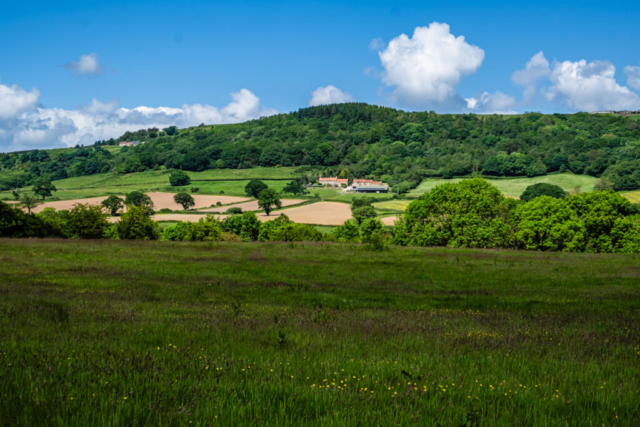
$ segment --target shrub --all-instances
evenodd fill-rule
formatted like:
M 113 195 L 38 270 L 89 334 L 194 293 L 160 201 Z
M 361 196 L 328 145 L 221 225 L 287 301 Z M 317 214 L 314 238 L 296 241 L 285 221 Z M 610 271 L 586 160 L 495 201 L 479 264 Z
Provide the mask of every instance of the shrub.
M 186 240 L 187 231 L 190 224 L 185 222 L 180 221 L 172 227 L 167 228 L 162 231 L 162 239 L 170 241 L 181 241 Z
M 150 217 L 148 210 L 146 206 L 137 206 L 131 205 L 124 214 L 121 215 L 121 218 L 117 225 L 118 235 L 120 239 L 127 240 L 157 240 L 160 235 L 159 225 Z
M 231 207 L 227 209 L 225 213 L 234 215 L 237 214 L 242 214 L 242 209 L 239 207 Z
M 61 233 L 60 230 L 38 216 L 24 213 L 21 209 L 15 208 L 5 203 L 0 201 L 0 237 L 21 238 L 30 238 L 34 237 L 38 238 L 53 237 L 65 237 L 64 233 Z
M 221 223 L 213 215 L 208 215 L 204 218 L 202 218 L 196 223 L 191 223 L 187 228 L 184 240 L 193 241 L 220 241 L 225 240 Z
M 332 235 L 339 241 L 345 242 L 352 241 L 358 241 L 360 236 L 360 231 L 356 219 L 351 219 L 346 221 L 343 225 L 337 227 L 333 230 Z
M 373 207 L 369 206 L 358 207 L 352 210 L 352 217 L 356 220 L 358 224 L 362 224 L 366 220 L 371 218 L 375 218 L 377 216 L 375 211 Z
M 105 217 L 102 205 L 79 204 L 75 204 L 72 209 L 68 210 L 64 215 L 64 219 L 66 223 L 66 228 L 71 237 L 83 239 L 99 239 L 104 237 L 107 229 L 111 226 Z
M 196 193 L 200 190 L 199 187 L 191 187 L 191 191 L 192 193 Z
M 225 218 L 222 223 L 222 227 L 224 231 L 238 235 L 244 240 L 249 240 L 254 241 L 258 239 L 261 224 L 254 212 L 245 212 L 241 215 L 233 215 Z

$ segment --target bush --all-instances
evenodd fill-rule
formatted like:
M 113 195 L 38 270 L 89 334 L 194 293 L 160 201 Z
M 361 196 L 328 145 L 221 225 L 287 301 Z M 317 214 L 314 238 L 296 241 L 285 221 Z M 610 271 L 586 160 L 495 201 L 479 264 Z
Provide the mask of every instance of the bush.
M 222 223 L 222 227 L 224 231 L 238 235 L 244 240 L 249 240 L 254 241 L 258 239 L 261 224 L 254 212 L 245 212 L 241 215 L 233 215 L 225 218 Z
M 176 170 L 171 173 L 169 178 L 170 184 L 170 185 L 174 187 L 179 186 L 185 186 L 190 184 L 191 182 L 189 175 L 185 172 L 181 170 Z
M 66 223 L 66 229 L 71 237 L 83 239 L 100 239 L 105 237 L 107 230 L 111 225 L 108 221 L 101 205 L 79 204 L 75 204 L 73 208 L 64 213 L 64 220 Z
M 213 215 L 208 215 L 204 218 L 202 218 L 196 223 L 190 223 L 186 231 L 184 240 L 193 241 L 219 241 L 226 240 L 224 234 L 221 223 Z
M 360 232 L 356 219 L 351 219 L 346 221 L 343 225 L 337 227 L 333 230 L 332 234 L 338 241 L 345 242 L 351 242 L 358 241 L 360 236 Z
M 225 213 L 228 214 L 236 215 L 237 214 L 242 214 L 242 208 L 236 207 L 231 207 L 227 209 Z
M 131 205 L 124 214 L 121 215 L 121 218 L 117 225 L 117 229 L 119 238 L 125 240 L 156 240 L 160 237 L 160 232 L 158 224 L 152 220 L 146 206 L 137 206 Z
M 172 227 L 167 228 L 162 231 L 162 240 L 173 241 L 182 241 L 186 240 L 187 232 L 190 224 L 185 222 L 180 221 Z
M 282 214 L 278 218 L 266 222 L 261 225 L 258 240 L 263 241 L 285 241 L 289 242 L 296 241 L 321 241 L 324 235 L 313 227 L 306 224 L 300 224 L 290 221 L 286 215 Z
M 375 211 L 373 207 L 369 206 L 362 206 L 364 207 L 359 207 L 352 210 L 352 217 L 356 220 L 358 224 L 362 224 L 365 220 L 373 218 L 377 216 Z
M 57 227 L 37 216 L 24 213 L 21 209 L 15 208 L 5 203 L 0 201 L 0 237 L 19 238 L 31 238 L 60 237 L 65 237 L 64 233 Z

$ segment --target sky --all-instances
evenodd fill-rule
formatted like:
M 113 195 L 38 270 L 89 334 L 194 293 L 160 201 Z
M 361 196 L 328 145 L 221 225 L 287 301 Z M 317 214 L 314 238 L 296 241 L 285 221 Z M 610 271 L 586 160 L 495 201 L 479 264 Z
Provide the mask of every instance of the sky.
M 532 2 L 472 1 L 339 1 L 333 2 L 267 1 L 30 1 L 0 0 L 0 152 L 84 145 L 142 128 L 233 123 L 321 104 L 340 102 L 363 102 L 412 111 L 434 110 L 440 113 L 514 114 L 527 111 L 564 112 L 640 109 L 640 25 L 640 6 L 637 2 L 545 1 Z

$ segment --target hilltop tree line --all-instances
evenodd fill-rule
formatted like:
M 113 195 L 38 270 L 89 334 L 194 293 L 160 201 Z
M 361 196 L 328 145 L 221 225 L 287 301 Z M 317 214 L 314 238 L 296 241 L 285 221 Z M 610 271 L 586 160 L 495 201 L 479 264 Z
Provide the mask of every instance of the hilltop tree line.
M 200 126 L 188 129 L 166 128 L 162 130 L 155 128 L 126 133 L 117 139 L 96 142 L 93 146 L 59 151 L 34 151 L 0 155 L 0 168 L 14 173 L 5 175 L 0 187 L 12 188 L 43 177 L 52 180 L 107 172 L 129 173 L 161 168 L 197 171 L 209 169 L 290 166 L 313 168 L 327 175 L 340 175 L 350 178 L 377 178 L 408 190 L 426 177 L 446 178 L 479 175 L 494 177 L 536 176 L 564 171 L 601 177 L 601 186 L 618 190 L 640 188 L 640 130 L 635 119 L 615 115 L 578 113 L 573 115 L 528 113 L 516 116 L 440 115 L 433 112 L 408 112 L 365 104 L 352 103 L 314 107 L 233 125 Z M 125 140 L 138 140 L 147 142 L 134 147 L 125 147 L 114 153 L 104 148 Z

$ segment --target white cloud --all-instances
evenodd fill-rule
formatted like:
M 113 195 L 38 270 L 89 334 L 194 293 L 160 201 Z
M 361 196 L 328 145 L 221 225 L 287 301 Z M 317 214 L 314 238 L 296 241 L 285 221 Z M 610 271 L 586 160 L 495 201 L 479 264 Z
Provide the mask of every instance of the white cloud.
M 518 114 L 514 109 L 516 102 L 515 98 L 499 91 L 497 91 L 494 95 L 487 92 L 482 92 L 479 96 L 465 99 L 467 103 L 467 108 L 470 112 L 484 114 Z
M 104 68 L 100 64 L 98 54 L 93 53 L 86 55 L 81 55 L 79 62 L 71 61 L 64 65 L 65 68 L 78 74 L 79 75 L 96 75 L 104 72 Z
M 377 51 L 381 50 L 384 46 L 384 41 L 380 38 L 376 38 L 372 40 L 369 45 L 369 49 L 373 51 Z
M 36 96 L 32 103 L 20 104 L 30 106 L 12 110 L 11 115 L 0 116 L 0 151 L 13 151 L 29 149 L 74 146 L 78 144 L 90 145 L 97 140 L 103 140 L 122 135 L 125 131 L 133 131 L 143 128 L 156 127 L 161 128 L 173 125 L 180 127 L 194 126 L 201 123 L 214 124 L 236 123 L 278 113 L 275 109 L 264 108 L 255 94 L 245 88 L 231 95 L 233 101 L 221 109 L 205 104 L 184 105 L 180 108 L 140 106 L 132 109 L 118 108 L 117 101 L 103 103 L 95 99 L 87 105 L 83 105 L 74 110 L 37 107 L 37 90 L 32 89 Z M 9 89 L 18 94 L 28 93 L 16 86 L 10 87 L 0 85 L 0 111 L 4 111 L 5 106 L 3 94 Z
M 624 70 L 627 77 L 627 84 L 633 88 L 640 90 L 640 66 L 627 66 Z
M 330 104 L 341 103 L 353 102 L 354 100 L 351 94 L 342 91 L 333 85 L 329 85 L 325 87 L 319 87 L 314 91 L 312 93 L 312 97 L 309 102 L 309 106 L 313 106 Z
M 615 66 L 607 61 L 595 61 L 588 63 L 585 59 L 575 62 L 568 61 L 560 62 L 554 62 L 553 70 L 549 77 L 552 84 L 548 89 L 546 93 L 547 100 L 557 102 L 573 110 L 582 111 L 640 109 L 640 97 L 626 87 L 618 84 L 615 79 Z
M 412 39 L 403 34 L 390 41 L 386 49 L 378 53 L 383 67 L 382 80 L 387 86 L 395 88 L 392 97 L 397 102 L 417 107 L 435 103 L 445 104 L 460 97 L 455 93 L 462 76 L 474 74 L 483 62 L 484 52 L 481 48 L 468 44 L 463 36 L 456 37 L 450 33 L 449 24 L 433 22 L 427 27 L 416 27 Z
M 547 78 L 551 73 L 548 60 L 544 56 L 542 51 L 533 56 L 528 62 L 523 70 L 514 71 L 511 77 L 513 82 L 518 85 L 525 87 L 524 98 L 525 102 L 528 102 L 532 99 L 536 92 L 538 83 L 543 79 Z
M 13 86 L 9 86 L 0 84 L 0 120 L 14 117 L 27 110 L 35 108 L 38 104 L 40 94 L 38 90 L 34 88 L 29 92 L 28 92 L 14 84 Z

